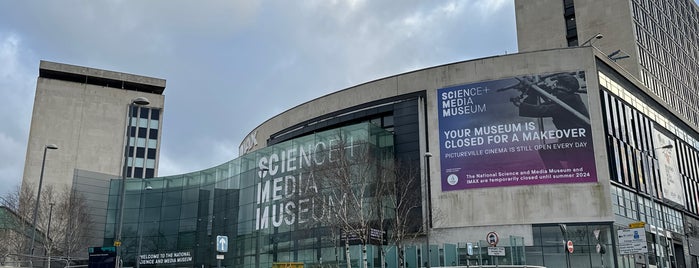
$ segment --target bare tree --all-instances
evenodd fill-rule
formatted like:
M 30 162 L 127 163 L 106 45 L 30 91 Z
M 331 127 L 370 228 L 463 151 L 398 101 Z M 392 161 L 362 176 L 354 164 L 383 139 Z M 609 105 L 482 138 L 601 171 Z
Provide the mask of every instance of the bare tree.
M 365 140 L 352 138 L 345 133 L 338 131 L 326 151 L 318 151 L 314 153 L 329 156 L 328 162 L 314 165 L 310 168 L 311 178 L 309 182 L 316 191 L 307 191 L 306 195 L 312 195 L 313 204 L 322 204 L 322 214 L 314 217 L 321 225 L 330 229 L 334 239 L 340 239 L 345 246 L 345 256 L 348 268 L 350 257 L 349 244 L 353 242 L 362 246 L 362 263 L 367 266 L 366 251 L 368 244 L 384 244 L 383 236 L 387 235 L 388 240 L 397 246 L 401 265 L 403 261 L 403 243 L 420 234 L 422 216 L 421 209 L 419 165 L 404 164 L 394 159 L 392 147 L 383 147 L 369 137 Z M 385 248 L 381 245 L 382 267 L 385 262 Z
M 421 223 L 422 213 L 420 209 L 422 205 L 422 200 L 420 192 L 421 187 L 419 166 L 411 163 L 397 160 L 384 164 L 383 176 L 379 176 L 379 179 L 385 180 L 381 194 L 386 197 L 382 199 L 383 207 L 389 209 L 381 214 L 382 220 L 386 220 L 385 225 L 388 230 L 388 242 L 395 245 L 397 249 L 399 267 L 403 267 L 404 261 L 404 242 L 411 241 L 421 233 L 422 224 Z M 386 252 L 383 247 L 381 251 L 384 260 Z
M 54 255 L 59 256 L 68 260 L 83 253 L 87 247 L 85 234 L 92 225 L 93 221 L 88 213 L 86 201 L 81 194 L 64 189 L 58 191 L 51 185 L 47 185 L 41 192 L 42 197 L 38 207 L 37 222 L 36 227 L 31 226 L 35 207 L 36 193 L 31 183 L 25 183 L 20 187 L 2 197 L 3 205 L 12 211 L 15 216 L 11 220 L 12 231 L 3 232 L 2 243 L 0 247 L 0 257 L 13 256 L 23 256 L 25 261 L 41 256 Z M 36 234 L 35 249 L 32 256 L 27 255 L 31 243 L 32 233 L 35 228 Z
M 64 257 L 68 259 L 79 257 L 83 255 L 88 246 L 89 239 L 87 235 L 88 230 L 95 224 L 89 212 L 87 202 L 81 193 L 65 189 L 59 193 L 54 200 L 55 204 L 51 225 L 50 237 L 46 246 L 55 250 Z M 41 223 L 49 222 L 46 220 Z
M 313 217 L 320 225 L 330 229 L 333 239 L 337 239 L 337 233 L 345 246 L 345 256 L 348 268 L 350 267 L 350 259 L 349 243 L 356 243 L 361 245 L 363 254 L 362 261 L 366 268 L 366 246 L 369 242 L 369 233 L 372 228 L 378 228 L 381 210 L 378 199 L 382 198 L 374 192 L 380 188 L 376 180 L 376 176 L 379 171 L 378 164 L 381 154 L 376 146 L 362 139 L 358 140 L 339 130 L 326 149 L 314 152 L 318 155 L 322 155 L 326 159 L 321 163 L 317 163 L 310 168 L 311 177 L 310 182 L 314 191 L 307 191 L 305 196 L 300 197 L 314 200 L 313 203 L 323 208 Z

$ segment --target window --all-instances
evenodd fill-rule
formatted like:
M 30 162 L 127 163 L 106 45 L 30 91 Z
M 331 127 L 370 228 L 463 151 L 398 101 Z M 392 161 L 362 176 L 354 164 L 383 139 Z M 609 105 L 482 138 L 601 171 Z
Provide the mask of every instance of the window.
M 148 132 L 148 137 L 153 140 L 157 140 L 158 136 L 158 129 L 150 129 L 149 134 Z
M 138 147 L 136 151 L 136 157 L 143 158 L 145 157 L 145 148 L 141 147 Z
M 138 117 L 145 119 L 149 118 L 148 115 L 149 115 L 149 111 L 150 109 L 145 107 L 141 107 L 140 116 Z
M 138 131 L 138 137 L 141 138 L 146 138 L 148 130 L 149 129 L 143 128 L 139 128 Z
M 151 119 L 150 122 L 150 129 L 158 129 L 159 127 L 159 120 Z
M 148 140 L 148 148 L 154 149 L 157 148 L 157 140 L 149 139 Z
M 150 149 L 149 147 L 147 157 L 149 159 L 155 159 L 156 153 L 156 149 Z
M 151 114 L 150 118 L 154 120 L 159 120 L 160 109 L 154 108 L 151 109 Z

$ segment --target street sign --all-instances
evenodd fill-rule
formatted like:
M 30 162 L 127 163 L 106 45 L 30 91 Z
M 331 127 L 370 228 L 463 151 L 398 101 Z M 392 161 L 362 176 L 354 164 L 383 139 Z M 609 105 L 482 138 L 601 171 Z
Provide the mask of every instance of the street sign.
M 220 236 L 220 235 L 216 237 L 216 250 L 223 253 L 228 251 L 228 237 L 226 236 Z
M 486 236 L 486 240 L 488 243 L 489 244 L 494 247 L 495 246 L 496 246 L 499 241 L 499 238 L 497 233 L 495 232 L 489 232 Z
M 505 256 L 505 248 L 503 247 L 488 247 L 488 255 L 491 256 Z
M 88 268 L 116 268 L 116 247 L 91 247 L 87 249 L 89 254 L 88 264 Z
M 570 240 L 568 240 L 566 246 L 569 253 L 573 253 L 574 251 L 574 246 L 572 241 Z
M 639 228 L 644 228 L 645 226 L 645 222 L 634 222 L 629 224 L 629 228 L 634 228 L 632 229 Z
M 644 228 L 634 228 L 632 229 L 621 229 L 617 232 L 619 244 L 619 254 L 624 255 L 643 253 L 647 253 L 648 251 L 645 232 Z

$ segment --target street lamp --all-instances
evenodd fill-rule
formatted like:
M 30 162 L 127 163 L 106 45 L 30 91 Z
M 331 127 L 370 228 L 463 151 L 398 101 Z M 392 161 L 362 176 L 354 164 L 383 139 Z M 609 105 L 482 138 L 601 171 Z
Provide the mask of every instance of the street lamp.
M 48 204 L 50 205 L 49 218 L 46 236 L 45 242 L 48 243 L 47 258 L 48 258 L 47 267 L 48 268 L 50 268 L 51 262 L 51 250 L 52 244 L 50 241 L 51 219 L 52 221 L 52 211 L 55 204 L 56 203 L 52 202 Z
M 143 227 L 142 228 L 144 213 L 144 204 L 143 199 L 145 198 L 145 194 L 142 194 L 139 207 L 141 211 L 139 217 L 139 222 L 138 229 L 139 235 L 138 246 L 138 250 L 136 260 L 136 268 L 140 268 L 140 264 L 141 256 L 142 245 Z M 150 191 L 154 188 L 149 184 L 151 183 L 146 182 L 147 184 L 145 188 L 146 191 Z
M 426 240 L 426 249 L 424 253 L 426 254 L 426 261 L 427 259 L 426 267 L 429 268 L 431 267 L 430 258 L 430 244 L 429 240 L 431 224 L 431 211 L 430 188 L 430 177 L 429 164 L 429 160 L 433 155 L 429 152 L 424 153 L 425 165 L 426 190 L 425 198 L 426 214 L 425 228 Z
M 58 146 L 54 144 L 47 144 L 44 148 L 42 163 L 38 188 L 36 201 L 33 214 L 32 233 L 32 238 L 31 245 L 29 251 L 29 256 L 33 255 L 35 240 L 36 232 L 37 226 L 36 228 L 38 209 L 40 201 L 40 195 L 42 187 L 45 163 L 47 152 L 49 149 L 53 150 L 58 148 Z
M 122 176 L 120 186 L 120 191 L 118 215 L 118 221 L 116 238 L 113 245 L 117 247 L 117 254 L 116 259 L 117 263 L 117 267 L 123 267 L 121 246 L 123 223 L 123 216 L 125 193 L 125 182 L 128 165 L 127 165 L 129 154 L 128 155 L 129 141 L 129 135 L 128 135 L 133 115 L 132 106 L 144 106 L 150 104 L 150 101 L 146 98 L 142 97 L 138 97 L 131 100 L 130 104 L 127 106 L 128 114 L 125 130 L 124 154 L 124 158 L 122 172 Z
M 656 221 L 660 221 L 663 229 L 665 231 L 664 214 L 663 212 L 662 219 L 659 219 L 656 215 L 657 213 L 655 208 L 656 202 L 655 200 L 656 196 L 654 184 L 656 182 L 651 179 L 646 181 L 650 184 L 650 194 L 651 218 L 655 219 Z M 651 232 L 652 232 L 655 238 L 653 253 L 655 256 L 657 250 L 656 248 L 660 243 L 660 237 L 658 234 L 658 226 L 655 227 L 655 232 L 653 232 L 653 228 L 651 228 Z M 674 148 L 673 144 L 668 144 L 663 146 L 651 149 L 655 152 L 655 151 L 659 150 L 670 149 Z M 650 265 L 648 256 L 646 254 L 645 264 L 646 262 L 646 268 Z M 662 263 L 656 257 L 656 264 L 662 264 L 659 266 L 663 267 Z M 637 208 L 639 215 L 640 220 L 640 210 Z M 638 201 L 636 201 L 636 205 L 639 206 Z M 647 151 L 643 151 L 641 152 L 650 153 Z
M 593 45 L 591 44 L 595 41 L 594 40 L 602 39 L 604 36 L 600 33 L 598 33 L 596 34 L 581 44 L 580 46 L 585 46 L 586 44 Z

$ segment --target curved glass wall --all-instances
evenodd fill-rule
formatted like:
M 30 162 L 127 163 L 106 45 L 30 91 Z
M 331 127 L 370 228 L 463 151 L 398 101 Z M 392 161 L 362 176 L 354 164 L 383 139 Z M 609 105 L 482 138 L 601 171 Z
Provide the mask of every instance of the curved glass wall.
M 125 266 L 135 266 L 139 255 L 141 266 L 203 267 L 216 265 L 217 246 L 215 240 L 217 236 L 228 236 L 228 244 L 221 265 L 231 267 L 271 267 L 274 262 L 303 262 L 310 263 L 338 261 L 337 238 L 327 227 L 327 222 L 315 220 L 328 210 L 327 204 L 340 204 L 344 200 L 326 192 L 321 203 L 314 193 L 327 191 L 327 186 L 309 178 L 330 175 L 322 172 L 345 159 L 354 159 L 367 153 L 373 157 L 351 162 L 352 177 L 359 177 L 358 170 L 370 171 L 362 183 L 373 181 L 378 173 L 374 165 L 391 162 L 393 155 L 393 135 L 369 122 L 317 133 L 278 144 L 250 153 L 213 168 L 186 174 L 142 180 L 130 179 L 126 181 L 123 225 L 122 258 Z M 115 237 L 120 180 L 111 181 L 104 245 L 112 245 Z M 368 204 L 374 197 L 367 195 Z

